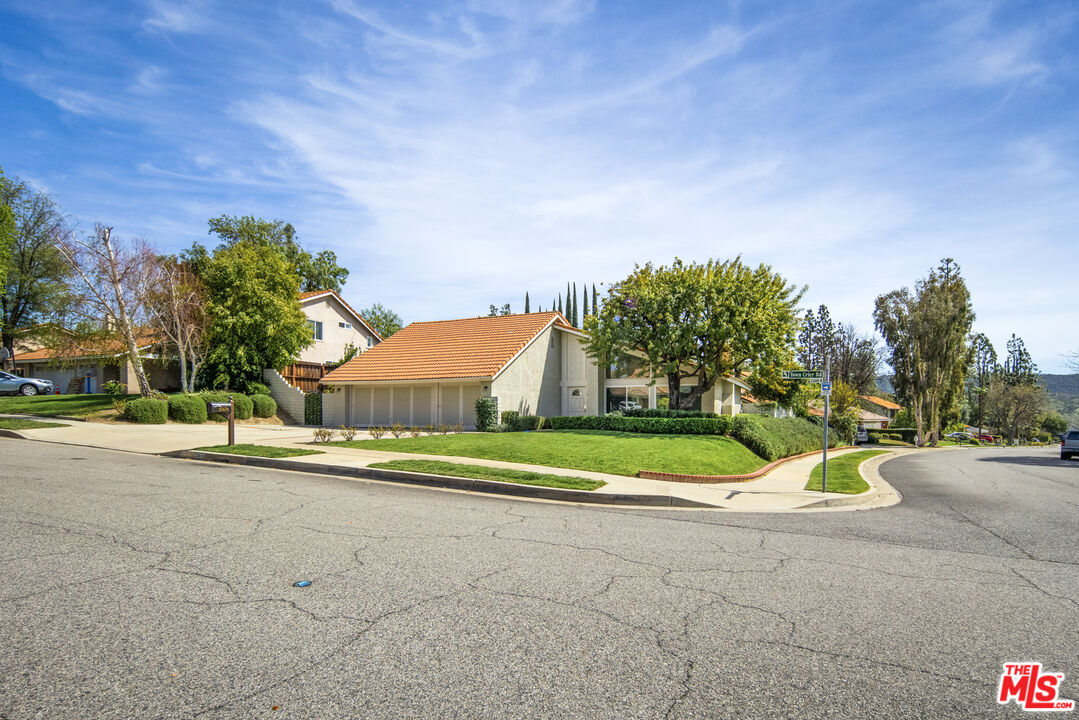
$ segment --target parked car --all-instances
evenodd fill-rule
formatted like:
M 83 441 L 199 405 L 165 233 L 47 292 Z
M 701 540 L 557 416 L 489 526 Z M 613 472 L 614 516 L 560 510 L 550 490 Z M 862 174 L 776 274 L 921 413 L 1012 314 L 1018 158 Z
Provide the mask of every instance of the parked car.
M 0 394 L 20 394 L 26 396 L 32 396 L 40 394 L 53 394 L 54 390 L 53 383 L 48 380 L 32 378 L 25 378 L 6 372 L 0 371 Z
M 985 434 L 981 434 L 976 436 L 979 442 L 992 444 L 996 442 L 992 435 Z
M 969 432 L 958 432 L 947 433 L 944 437 L 952 440 L 959 441 L 970 441 L 973 437 Z
M 621 411 L 634 410 L 638 410 L 642 408 L 641 404 L 639 402 L 631 400 L 626 400 L 619 402 L 618 406 Z
M 862 426 L 858 426 L 856 430 L 855 441 L 855 445 L 858 445 L 869 442 L 869 436 L 866 428 Z
M 1064 437 L 1061 444 L 1061 460 L 1069 460 L 1076 455 L 1079 455 L 1079 430 L 1070 430 Z

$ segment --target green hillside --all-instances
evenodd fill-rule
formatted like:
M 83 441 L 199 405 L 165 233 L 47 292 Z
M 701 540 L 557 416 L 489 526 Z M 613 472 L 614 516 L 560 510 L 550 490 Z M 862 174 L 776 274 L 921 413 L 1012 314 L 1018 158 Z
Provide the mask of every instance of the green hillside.
M 1047 389 L 1051 406 L 1067 418 L 1073 426 L 1079 427 L 1079 373 L 1072 374 L 1042 374 L 1041 378 Z

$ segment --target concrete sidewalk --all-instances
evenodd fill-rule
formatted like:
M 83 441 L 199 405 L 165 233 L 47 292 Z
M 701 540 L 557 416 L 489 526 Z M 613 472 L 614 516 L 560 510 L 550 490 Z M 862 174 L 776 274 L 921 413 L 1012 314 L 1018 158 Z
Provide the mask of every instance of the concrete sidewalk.
M 342 469 L 365 468 L 374 463 L 397 459 L 412 460 L 420 459 L 512 469 L 600 480 L 606 483 L 595 495 L 648 497 L 654 499 L 673 498 L 714 508 L 750 512 L 776 512 L 812 509 L 854 509 L 862 507 L 878 507 L 899 501 L 899 496 L 875 472 L 865 473 L 872 489 L 860 495 L 804 491 L 812 469 L 821 461 L 819 455 L 801 458 L 779 466 L 763 477 L 747 482 L 703 484 L 670 482 L 579 470 L 473 458 L 379 451 L 311 444 L 312 428 L 298 426 L 236 425 L 236 442 L 321 450 L 320 454 L 289 458 L 283 465 L 296 470 L 308 466 L 318 473 L 318 466 L 332 466 Z M 225 424 L 201 425 L 135 425 L 59 421 L 67 427 L 17 431 L 19 435 L 31 439 L 151 454 L 161 454 L 226 443 L 227 437 Z M 830 459 L 853 451 L 849 449 L 829 452 Z M 891 455 L 885 455 L 866 463 L 871 468 Z

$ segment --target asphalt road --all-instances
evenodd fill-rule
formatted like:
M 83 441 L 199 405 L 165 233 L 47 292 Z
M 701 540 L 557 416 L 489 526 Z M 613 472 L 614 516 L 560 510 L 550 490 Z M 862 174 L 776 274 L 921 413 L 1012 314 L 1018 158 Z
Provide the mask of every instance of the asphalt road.
M 563 506 L 4 439 L 0 443 L 0 718 L 939 718 L 1020 716 L 1017 707 L 996 705 L 995 690 L 1003 662 L 1033 660 L 1065 676 L 1062 696 L 1079 700 L 1079 462 L 1060 463 L 1055 450 L 977 449 L 916 454 L 884 463 L 881 473 L 906 497 L 900 505 L 878 510 L 775 515 Z

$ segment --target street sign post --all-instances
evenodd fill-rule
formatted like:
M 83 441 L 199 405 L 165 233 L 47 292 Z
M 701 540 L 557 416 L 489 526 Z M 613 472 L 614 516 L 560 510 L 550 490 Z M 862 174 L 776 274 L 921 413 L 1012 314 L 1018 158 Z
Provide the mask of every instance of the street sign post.
M 823 372 L 820 370 L 784 370 L 781 377 L 786 380 L 805 380 L 818 383 L 823 381 Z
M 824 428 L 822 474 L 822 493 L 826 492 L 827 474 L 827 454 L 828 446 L 829 416 L 830 412 L 829 405 L 829 401 L 831 392 L 830 369 L 830 357 L 826 361 L 826 365 L 824 373 L 828 380 L 822 381 L 822 393 L 824 397 Z

